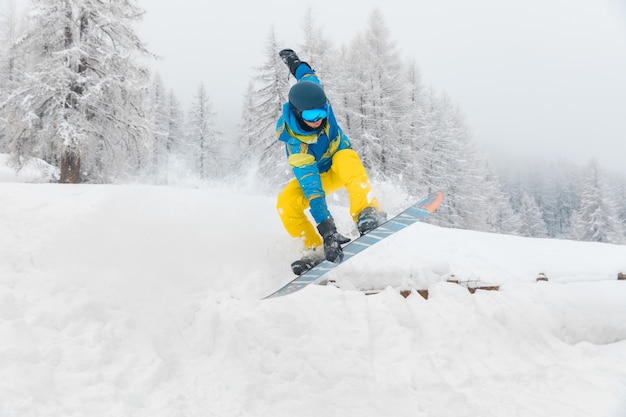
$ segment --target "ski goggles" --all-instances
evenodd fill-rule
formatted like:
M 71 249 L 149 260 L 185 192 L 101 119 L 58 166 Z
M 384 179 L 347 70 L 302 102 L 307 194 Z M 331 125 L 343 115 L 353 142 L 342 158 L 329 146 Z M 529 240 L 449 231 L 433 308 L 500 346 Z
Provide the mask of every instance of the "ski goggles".
M 302 119 L 308 122 L 317 122 L 318 120 L 326 118 L 328 115 L 328 105 L 324 105 L 323 107 L 314 109 L 303 110 L 301 114 Z

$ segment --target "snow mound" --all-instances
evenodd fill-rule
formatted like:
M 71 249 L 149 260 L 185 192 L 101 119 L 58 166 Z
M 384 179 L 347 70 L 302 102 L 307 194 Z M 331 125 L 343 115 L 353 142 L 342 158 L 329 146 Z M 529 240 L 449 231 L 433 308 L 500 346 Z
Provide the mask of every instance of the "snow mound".
M 0 153 L 0 183 L 12 182 L 29 183 L 35 183 L 50 182 L 56 178 L 58 178 L 58 169 L 48 164 L 42 160 L 34 158 L 24 162 L 22 167 L 18 170 L 14 168 L 9 155 Z
M 293 295 L 265 301 L 259 300 L 291 278 L 289 262 L 299 255 L 297 245 L 283 231 L 275 211 L 275 198 L 218 186 L 206 188 L 1 183 L 0 188 L 0 416 L 147 416 L 352 416 L 436 417 L 513 416 L 623 417 L 626 412 L 626 282 L 616 280 L 617 272 L 626 272 L 626 247 L 622 246 L 507 236 L 441 228 L 422 223 L 411 227 L 334 270 L 333 277 L 346 287 L 370 286 L 383 290 L 369 297 L 360 291 L 314 286 Z M 500 285 L 500 291 L 469 291 L 446 281 L 453 275 L 462 280 L 480 280 Z M 428 301 L 415 293 L 404 299 L 394 287 L 428 288 Z M 541 271 L 551 279 L 547 282 L 534 282 Z M 337 202 L 331 209 L 337 214 L 347 211 Z

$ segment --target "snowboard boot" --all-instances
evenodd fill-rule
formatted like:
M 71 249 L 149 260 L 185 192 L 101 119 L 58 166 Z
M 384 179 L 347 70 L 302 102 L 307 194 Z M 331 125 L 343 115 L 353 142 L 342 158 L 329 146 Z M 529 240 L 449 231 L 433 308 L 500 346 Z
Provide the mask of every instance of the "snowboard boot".
M 387 216 L 385 212 L 379 211 L 372 207 L 367 207 L 359 213 L 357 220 L 357 228 L 361 236 L 375 229 L 382 224 L 387 220 Z
M 291 268 L 295 275 L 301 275 L 308 271 L 325 260 L 324 250 L 321 246 L 320 248 L 312 249 L 306 251 L 301 259 L 295 261 L 291 264 Z

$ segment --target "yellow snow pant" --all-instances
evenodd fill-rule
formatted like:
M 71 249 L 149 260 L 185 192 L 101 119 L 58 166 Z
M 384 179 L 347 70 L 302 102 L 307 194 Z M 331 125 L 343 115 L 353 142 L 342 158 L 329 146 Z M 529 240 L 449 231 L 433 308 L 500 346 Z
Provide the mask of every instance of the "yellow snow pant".
M 320 174 L 321 182 L 324 191 L 327 195 L 345 187 L 349 197 L 350 207 L 350 213 L 355 223 L 358 215 L 363 209 L 369 206 L 380 209 L 376 198 L 369 196 L 371 187 L 367 173 L 357 153 L 351 149 L 346 149 L 338 152 L 333 156 L 331 170 Z M 302 239 L 305 248 L 312 248 L 322 245 L 322 240 L 313 224 L 309 220 L 305 212 L 309 204 L 298 181 L 294 177 L 285 187 L 278 196 L 277 203 L 277 210 L 285 228 L 292 237 Z

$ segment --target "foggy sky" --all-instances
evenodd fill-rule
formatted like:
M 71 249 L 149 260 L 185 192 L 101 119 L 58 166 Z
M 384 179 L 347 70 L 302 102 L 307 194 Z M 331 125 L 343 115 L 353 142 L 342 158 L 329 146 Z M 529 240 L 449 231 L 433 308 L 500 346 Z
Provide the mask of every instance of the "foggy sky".
M 522 2 L 505 2 L 498 0 L 416 0 L 407 4 L 404 0 L 381 0 L 295 2 L 286 0 L 246 1 L 235 0 L 219 4 L 189 0 L 138 0 L 147 13 L 137 29 L 150 50 L 163 58 L 150 64 L 160 75 L 168 89 L 173 89 L 184 106 L 192 101 L 200 82 L 204 83 L 217 115 L 218 128 L 232 137 L 240 116 L 244 93 L 255 68 L 263 64 L 267 37 L 272 27 L 285 47 L 297 48 L 303 41 L 303 31 L 300 27 L 309 8 L 329 39 L 337 46 L 346 45 L 367 26 L 367 19 L 375 8 L 379 9 L 403 58 L 415 60 L 425 83 L 439 93 L 446 93 L 461 109 L 479 150 L 504 158 L 543 157 L 550 160 L 563 159 L 585 165 L 594 155 L 603 167 L 626 172 L 626 5 L 621 0 L 529 0 Z M 9 0 L 0 0 L 6 6 Z

